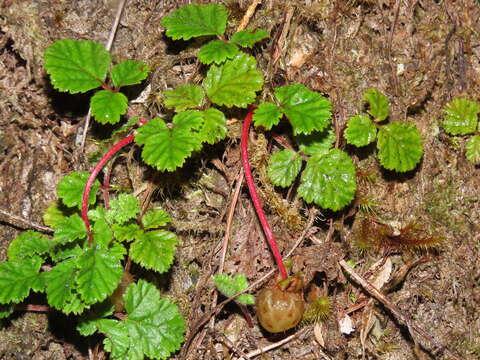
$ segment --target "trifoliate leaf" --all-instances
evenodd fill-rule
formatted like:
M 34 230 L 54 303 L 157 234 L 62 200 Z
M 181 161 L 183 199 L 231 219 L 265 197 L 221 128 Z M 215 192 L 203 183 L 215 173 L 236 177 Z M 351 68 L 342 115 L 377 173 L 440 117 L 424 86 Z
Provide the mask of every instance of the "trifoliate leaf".
M 170 108 L 175 108 L 175 111 L 178 112 L 183 111 L 190 108 L 198 108 L 203 104 L 204 100 L 204 94 L 203 90 L 200 86 L 196 85 L 184 84 L 185 85 L 180 85 L 173 90 L 168 90 L 163 93 L 164 99 L 164 103 L 165 107 Z
M 63 203 L 69 207 L 76 207 L 81 208 L 82 202 L 82 198 L 84 189 L 90 173 L 84 172 L 73 172 L 63 177 L 57 186 L 57 196 L 61 199 Z M 89 197 L 89 204 L 94 204 L 96 200 L 96 195 L 100 186 L 99 180 L 95 180 L 90 192 Z
M 227 17 L 228 15 L 226 9 L 223 5 L 211 4 L 205 5 L 187 5 L 176 10 L 162 19 L 161 23 L 166 29 L 166 35 L 174 40 L 182 39 L 185 40 L 195 37 L 210 35 L 223 35 L 226 28 Z
M 278 124 L 280 120 L 283 115 L 282 109 L 275 104 L 269 102 L 260 104 L 253 114 L 253 120 L 256 127 L 261 126 L 270 131 L 273 126 Z
M 75 241 L 77 239 L 81 239 L 86 237 L 87 233 L 85 225 L 83 221 L 78 214 L 75 214 L 65 218 L 62 222 L 61 221 L 55 229 L 54 236 L 54 240 L 59 244 L 64 244 Z
M 117 196 L 117 198 L 110 201 L 110 207 L 106 214 L 106 218 L 108 222 L 122 224 L 131 219 L 135 219 L 140 210 L 139 200 L 131 194 L 126 193 L 122 193 Z
M 24 232 L 23 232 L 14 239 L 10 244 L 7 251 L 8 259 L 13 260 L 24 258 L 28 258 L 37 255 L 42 255 L 46 254 L 55 246 L 55 242 L 38 232 L 29 230 Z
M 248 286 L 248 280 L 244 274 L 239 274 L 232 276 L 234 277 L 224 274 L 218 274 L 213 277 L 218 291 L 227 297 L 230 297 L 241 291 L 245 290 Z M 240 294 L 236 299 L 239 303 L 247 305 L 251 305 L 255 303 L 254 297 L 249 294 Z
M 137 238 L 143 234 L 143 232 L 137 224 L 133 223 L 125 225 L 113 224 L 112 227 L 114 234 L 116 240 L 121 242 L 126 241 L 131 241 Z
M 106 335 L 105 343 L 105 350 L 109 352 L 112 359 L 131 359 L 140 360 L 146 357 L 153 359 L 168 359 L 173 352 L 177 351 L 184 340 L 184 335 L 186 328 L 186 323 L 177 306 L 167 299 L 161 299 L 159 291 L 152 285 L 143 280 L 139 280 L 137 284 L 130 285 L 124 297 L 126 310 L 128 315 L 124 321 L 119 321 L 111 319 L 102 319 L 97 321 L 98 330 Z
M 110 55 L 105 49 L 103 45 L 85 40 L 81 40 L 63 39 L 55 42 L 46 49 L 45 54 L 45 69 L 50 76 L 53 87 L 61 91 L 67 91 L 71 93 L 85 92 L 101 86 L 106 77 L 107 71 L 111 61 Z
M 256 69 L 256 59 L 240 51 L 232 60 L 226 60 L 222 65 L 212 65 L 209 70 L 203 82 L 204 87 L 208 97 L 212 102 L 218 105 L 224 105 L 228 107 L 245 107 L 256 99 L 256 92 L 262 88 L 263 84 L 263 78 L 261 73 Z
M 134 140 L 139 144 L 144 146 L 142 153 L 142 158 L 145 162 L 161 171 L 167 170 L 172 171 L 183 165 L 184 161 L 189 157 L 194 150 L 198 149 L 201 143 L 197 132 L 192 129 L 185 126 L 174 126 L 170 129 L 165 122 L 159 118 L 154 118 L 138 129 Z M 198 118 L 202 124 L 202 115 L 197 112 Z
M 15 303 L 19 303 L 27 296 L 32 288 L 35 291 L 41 291 L 44 287 L 44 280 L 39 271 L 43 261 L 38 257 L 31 257 L 33 258 L 19 259 L 0 263 L 0 304 Z
M 282 187 L 286 187 L 290 186 L 297 176 L 300 171 L 302 164 L 302 160 L 298 154 L 294 150 L 290 149 L 285 149 L 278 152 L 271 156 L 269 160 L 267 172 L 269 178 L 274 185 Z
M 328 152 L 332 147 L 336 140 L 336 136 L 332 127 L 329 127 L 324 130 L 320 132 L 317 131 L 310 134 L 311 135 L 300 134 L 295 136 L 295 140 L 299 147 L 302 152 L 307 155 L 319 155 Z
M 333 149 L 325 154 L 312 156 L 307 162 L 306 167 L 301 176 L 301 183 L 298 189 L 299 195 L 309 203 L 314 202 L 323 208 L 337 211 L 350 203 L 353 199 L 356 191 L 355 172 L 355 167 L 350 157 L 343 151 L 337 149 Z
M 378 155 L 381 165 L 388 170 L 395 170 L 399 172 L 404 172 L 412 170 L 419 162 L 423 154 L 423 143 L 422 138 L 417 128 L 412 123 L 394 122 L 382 127 L 378 133 L 377 147 L 379 151 Z
M 62 210 L 59 209 L 59 202 L 57 201 L 52 201 L 46 210 L 43 216 L 43 221 L 45 225 L 54 228 L 65 218 L 65 215 Z
M 480 162 L 480 135 L 475 135 L 469 139 L 466 145 L 466 156 L 469 161 L 474 164 L 479 164 Z
M 95 221 L 93 228 L 93 237 L 95 241 L 95 244 L 103 248 L 108 248 L 109 245 L 113 238 L 113 233 L 106 219 L 104 218 L 100 218 Z
M 161 209 L 155 209 L 157 210 L 152 210 L 146 213 L 142 218 L 142 223 L 145 229 L 150 229 L 162 227 L 168 224 L 172 220 L 170 214 L 165 211 Z
M 126 113 L 128 106 L 128 98 L 123 94 L 119 92 L 115 92 L 107 90 L 102 90 L 95 93 L 95 94 L 91 99 L 90 104 L 91 110 L 93 115 L 97 121 L 103 124 L 117 124 L 120 120 L 120 116 Z
M 367 102 L 368 102 L 369 106 L 369 112 L 375 119 L 375 121 L 380 122 L 385 120 L 389 115 L 389 101 L 387 97 L 376 89 L 372 88 L 365 92 L 362 99 Z
M 452 135 L 464 135 L 474 133 L 477 127 L 478 119 L 478 114 L 480 111 L 480 104 L 470 100 L 462 98 L 455 98 L 444 107 L 445 118 L 443 122 L 443 126 L 446 132 Z
M 120 261 L 115 255 L 110 253 L 107 249 L 97 248 L 90 248 L 78 258 L 78 270 L 77 283 L 78 291 L 83 301 L 88 304 L 100 302 L 113 293 L 120 281 L 123 273 L 123 269 Z
M 206 44 L 201 47 L 198 54 L 198 57 L 201 63 L 206 64 L 210 64 L 214 62 L 218 65 L 227 59 L 233 58 L 238 52 L 238 47 L 234 44 L 219 40 L 213 40 Z
M 345 138 L 349 144 L 354 145 L 358 147 L 365 146 L 369 144 L 374 141 L 377 133 L 377 130 L 375 125 L 367 115 L 357 115 L 352 117 L 348 120 L 347 127 L 344 133 Z
M 142 62 L 136 61 L 128 60 L 115 65 L 112 69 L 110 75 L 114 86 L 118 88 L 131 85 L 140 84 L 148 75 L 150 68 Z
M 0 319 L 6 318 L 10 316 L 13 312 L 15 309 L 15 305 L 13 304 L 0 304 Z
M 227 133 L 227 128 L 226 119 L 224 113 L 217 109 L 213 108 L 210 108 L 201 112 L 203 119 L 203 125 L 201 129 L 199 134 L 201 141 L 210 144 L 214 144 L 222 140 L 226 137 Z
M 255 43 L 269 37 L 269 33 L 265 30 L 261 29 L 255 30 L 243 30 L 236 33 L 231 37 L 231 42 L 232 42 L 242 47 L 252 48 Z
M 322 131 L 330 124 L 331 112 L 331 101 L 320 94 L 310 90 L 302 84 L 292 84 L 275 89 L 275 96 L 281 104 L 283 112 L 289 120 L 293 128 L 294 135 L 302 133 L 309 134 L 314 131 Z
M 130 256 L 133 261 L 148 269 L 152 269 L 160 273 L 166 272 L 170 267 L 173 262 L 175 250 L 175 246 L 178 242 L 175 234 L 164 230 L 158 230 L 145 233 L 133 242 L 130 247 Z

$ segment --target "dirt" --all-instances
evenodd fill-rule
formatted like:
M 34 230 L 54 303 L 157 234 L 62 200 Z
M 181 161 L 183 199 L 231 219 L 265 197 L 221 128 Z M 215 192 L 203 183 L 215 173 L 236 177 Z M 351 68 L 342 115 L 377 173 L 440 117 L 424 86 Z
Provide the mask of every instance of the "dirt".
M 347 119 L 363 110 L 362 94 L 372 86 L 388 96 L 392 105 L 390 119 L 414 123 L 424 137 L 424 156 L 418 168 L 404 175 L 381 170 L 373 146 L 359 151 L 338 143 L 352 155 L 358 169 L 359 195 L 354 205 L 339 213 L 324 212 L 274 188 L 265 176 L 265 161 L 277 145 L 268 134 L 259 134 L 254 165 L 268 217 L 285 254 L 302 234 L 304 239 L 293 254 L 293 269 L 303 271 L 307 282 L 316 285 L 332 302 L 332 312 L 317 325 L 305 324 L 285 334 L 270 336 L 256 325 L 251 329 L 237 306 L 231 305 L 199 328 L 195 322 L 212 309 L 217 297 L 211 277 L 218 269 L 228 213 L 241 166 L 239 152 L 240 110 L 230 113 L 229 139 L 205 151 L 203 160 L 195 159 L 174 174 L 158 174 L 142 164 L 115 163 L 113 182 L 131 181 L 135 191 L 146 186 L 152 191 L 152 202 L 171 212 L 174 219 L 172 228 L 182 239 L 170 277 L 156 280 L 170 297 L 178 303 L 189 322 L 188 344 L 173 358 L 204 359 L 234 358 L 296 334 L 293 339 L 258 357 L 272 359 L 440 359 L 450 358 L 442 349 L 400 322 L 390 311 L 370 298 L 338 265 L 342 258 L 356 265 L 354 271 L 372 281 L 384 274 L 383 293 L 416 325 L 461 359 L 480 359 L 480 173 L 480 169 L 465 160 L 465 138 L 451 138 L 441 129 L 442 107 L 454 97 L 460 96 L 479 101 L 480 83 L 480 4 L 476 1 L 405 0 L 401 1 L 263 0 L 250 20 L 249 27 L 266 29 L 273 36 L 253 51 L 268 81 L 260 97 L 267 97 L 277 85 L 299 82 L 328 96 L 333 103 L 335 128 L 338 134 L 344 130 Z M 100 148 L 96 141 L 103 131 L 93 125 L 84 156 L 78 148 L 89 98 L 60 94 L 52 90 L 43 68 L 43 51 L 54 39 L 73 38 L 106 42 L 119 1 L 3 0 L 0 4 L 0 208 L 0 260 L 6 259 L 6 247 L 21 231 L 42 223 L 42 213 L 56 197 L 57 180 L 71 171 L 92 169 L 87 156 Z M 159 93 L 186 81 L 194 68 L 192 47 L 167 40 L 159 23 L 163 16 L 186 1 L 128 0 L 112 49 L 114 60 L 131 59 L 144 61 L 152 67 L 150 96 L 143 103 L 133 105 L 132 112 L 147 117 L 162 115 Z M 83 338 L 74 331 L 74 319 L 50 313 L 17 312 L 0 327 L 0 359 L 87 359 L 99 338 Z M 224 272 L 245 274 L 252 283 L 275 267 L 244 185 L 233 218 Z M 224 1 L 230 12 L 229 32 L 234 32 L 251 1 Z M 354 330 L 349 334 L 339 325 L 349 309 L 362 302 L 366 305 L 348 313 Z M 385 240 L 389 231 L 401 233 L 406 242 L 400 247 Z M 45 298 L 33 296 L 27 301 L 45 305 Z

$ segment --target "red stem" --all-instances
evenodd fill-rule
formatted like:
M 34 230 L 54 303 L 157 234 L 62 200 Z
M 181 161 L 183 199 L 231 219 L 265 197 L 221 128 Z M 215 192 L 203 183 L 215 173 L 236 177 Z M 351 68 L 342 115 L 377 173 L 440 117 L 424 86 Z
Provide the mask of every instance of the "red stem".
M 278 249 L 276 241 L 262 208 L 259 197 L 256 191 L 254 180 L 252 175 L 248 157 L 248 142 L 249 130 L 252 120 L 253 112 L 256 107 L 251 107 L 244 120 L 241 139 L 241 147 L 242 161 L 245 177 L 254 206 L 273 255 L 279 269 L 281 277 L 284 279 L 288 278 L 288 275 L 280 253 Z

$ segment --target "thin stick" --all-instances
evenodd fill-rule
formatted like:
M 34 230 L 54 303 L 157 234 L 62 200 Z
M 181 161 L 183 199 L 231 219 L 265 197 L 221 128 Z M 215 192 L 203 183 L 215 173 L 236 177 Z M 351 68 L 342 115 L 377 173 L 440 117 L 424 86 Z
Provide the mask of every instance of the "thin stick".
M 245 29 L 245 28 L 253 15 L 254 12 L 256 8 L 261 2 L 263 0 L 253 0 L 251 4 L 244 15 L 240 24 L 237 29 L 237 32 L 242 30 Z
M 30 221 L 30 220 L 14 215 L 7 211 L 0 208 L 0 213 L 9 219 L 4 221 L 16 227 L 24 229 L 32 229 L 45 233 L 53 233 L 53 229 L 49 227 L 38 224 Z
M 444 351 L 447 355 L 456 360 L 461 360 L 452 353 L 443 345 L 431 336 L 424 330 L 414 323 L 408 316 L 404 314 L 384 295 L 375 287 L 361 276 L 343 260 L 340 260 L 339 263 L 342 268 L 359 284 L 371 295 L 379 301 L 387 308 L 400 320 L 407 325 L 408 328 L 416 331 L 420 335 L 432 343 L 440 349 Z

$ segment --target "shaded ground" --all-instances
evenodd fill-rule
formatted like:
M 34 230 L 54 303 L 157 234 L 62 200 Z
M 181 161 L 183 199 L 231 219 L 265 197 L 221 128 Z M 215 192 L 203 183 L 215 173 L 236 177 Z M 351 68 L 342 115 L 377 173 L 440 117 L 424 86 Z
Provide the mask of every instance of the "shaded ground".
M 118 161 L 114 173 L 114 182 L 131 181 L 134 189 L 160 203 L 174 215 L 173 230 L 183 239 L 166 290 L 178 303 L 189 320 L 191 346 L 176 357 L 194 359 L 224 359 L 254 350 L 293 334 L 299 336 L 264 356 L 273 359 L 361 359 L 363 350 L 368 359 L 412 359 L 447 358 L 422 337 L 414 336 L 382 307 L 371 303 L 355 311 L 355 304 L 368 301 L 363 292 L 342 274 L 337 262 L 343 258 L 354 262 L 356 271 L 372 280 L 392 262 L 392 281 L 383 288 L 394 303 L 432 337 L 463 359 L 480 359 L 480 231 L 479 170 L 464 159 L 465 138 L 448 138 L 439 127 L 442 106 L 453 97 L 464 96 L 477 101 L 480 88 L 480 5 L 475 1 L 347 1 L 313 0 L 280 2 L 264 0 L 252 18 L 249 26 L 265 28 L 273 36 L 254 52 L 268 80 L 262 97 L 283 83 L 300 82 L 328 96 L 333 101 L 335 128 L 340 135 L 348 118 L 362 110 L 362 92 L 373 86 L 388 96 L 393 104 L 390 119 L 415 123 L 424 138 L 424 158 L 416 170 L 401 176 L 381 170 L 373 156 L 375 148 L 358 151 L 347 147 L 359 170 L 359 196 L 356 205 L 341 213 L 319 213 L 293 196 L 277 192 L 263 175 L 267 157 L 276 147 L 268 133 L 256 143 L 256 171 L 271 222 L 285 254 L 306 229 L 304 240 L 294 253 L 294 268 L 305 271 L 306 277 L 328 294 L 333 302 L 334 311 L 313 333 L 311 324 L 282 336 L 270 337 L 257 327 L 249 328 L 239 309 L 231 305 L 204 326 L 196 329 L 195 322 L 211 309 L 217 296 L 210 277 L 217 271 L 228 213 L 241 165 L 239 153 L 239 122 L 231 121 L 230 139 L 204 153 L 206 161 L 192 161 L 185 169 L 171 175 L 154 174 L 150 169 L 137 165 L 125 172 L 126 162 Z M 54 198 L 57 180 L 72 170 L 90 169 L 91 165 L 77 149 L 87 104 L 85 98 L 61 95 L 52 91 L 42 69 L 44 48 L 54 40 L 69 37 L 106 42 L 118 1 L 81 2 L 73 1 L 2 1 L 0 10 L 0 209 L 40 225 L 43 211 Z M 164 37 L 158 21 L 178 4 L 174 1 L 130 0 L 124 12 L 113 48 L 114 59 L 135 59 L 147 62 L 154 70 L 150 80 L 152 91 L 146 102 L 132 107 L 134 112 L 148 117 L 162 112 L 157 94 L 186 81 L 194 68 L 192 52 L 182 52 Z M 0 328 L 0 359 L 84 359 L 96 342 L 59 329 L 74 321 L 52 315 L 18 313 Z M 235 209 L 225 265 L 226 273 L 245 273 L 252 283 L 272 269 L 273 263 L 244 188 Z M 366 239 L 379 236 L 379 230 L 366 219 L 364 204 L 371 204 L 372 216 L 417 238 L 424 236 L 444 239 L 434 251 L 422 252 L 392 247 L 362 249 Z M 5 249 L 24 224 L 0 214 L 0 259 L 5 259 Z M 229 32 L 237 27 L 250 1 L 225 1 L 231 14 Z M 338 321 L 349 310 L 355 331 L 349 335 L 340 333 Z M 98 149 L 93 140 L 88 142 L 87 154 Z M 102 130 L 94 126 L 91 136 L 102 136 Z M 231 114 L 232 121 L 244 113 Z M 40 304 L 41 297 L 30 300 Z

